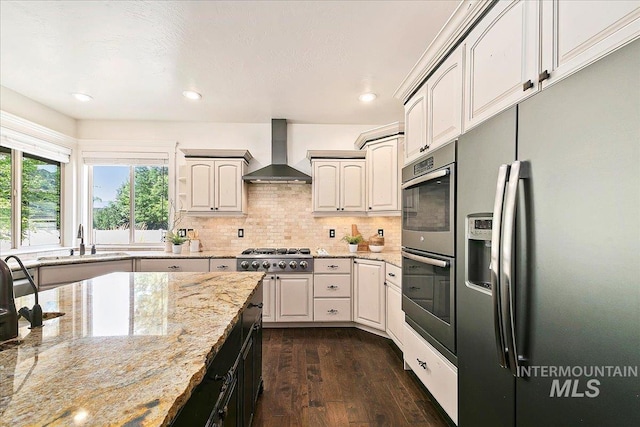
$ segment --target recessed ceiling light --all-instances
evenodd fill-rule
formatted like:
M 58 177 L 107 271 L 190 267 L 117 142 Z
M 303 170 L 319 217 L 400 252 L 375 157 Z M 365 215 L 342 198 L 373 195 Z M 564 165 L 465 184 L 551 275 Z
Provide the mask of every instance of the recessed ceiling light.
M 378 96 L 374 93 L 364 93 L 359 96 L 359 100 L 363 102 L 370 102 L 376 99 L 377 97 Z
M 72 93 L 72 96 L 78 100 L 79 101 L 83 102 L 87 102 L 93 100 L 93 98 L 89 95 L 82 93 Z
M 187 90 L 182 92 L 183 96 L 189 99 L 194 100 L 199 100 L 203 97 L 202 96 L 200 93 L 193 91 Z

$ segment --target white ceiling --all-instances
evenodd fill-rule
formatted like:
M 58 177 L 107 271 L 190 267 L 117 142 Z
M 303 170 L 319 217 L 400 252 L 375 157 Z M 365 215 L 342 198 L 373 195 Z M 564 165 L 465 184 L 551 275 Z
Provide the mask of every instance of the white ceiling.
M 403 106 L 392 95 L 458 5 L 459 1 L 193 1 L 123 1 L 101 2 L 79 1 L 42 2 L 1 0 L 0 5 L 0 84 L 76 119 L 159 120 L 261 123 L 279 117 L 294 123 L 383 124 L 403 119 Z M 185 88 L 201 92 L 204 99 L 195 103 L 180 95 Z M 366 91 L 374 91 L 379 98 L 371 104 L 360 103 L 358 95 Z M 81 104 L 69 95 L 74 92 L 89 93 L 95 100 Z

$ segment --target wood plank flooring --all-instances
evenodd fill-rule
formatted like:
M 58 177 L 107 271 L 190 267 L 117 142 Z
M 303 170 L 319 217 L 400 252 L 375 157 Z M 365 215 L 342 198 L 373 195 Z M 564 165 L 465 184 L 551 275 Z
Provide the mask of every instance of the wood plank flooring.
M 404 369 L 401 358 L 395 353 L 386 339 L 354 328 L 285 328 L 281 329 L 264 329 L 263 344 L 263 368 L 264 392 L 260 398 L 253 423 L 253 427 L 287 427 L 346 426 L 353 427 L 390 426 L 443 427 L 447 425 L 424 393 Z

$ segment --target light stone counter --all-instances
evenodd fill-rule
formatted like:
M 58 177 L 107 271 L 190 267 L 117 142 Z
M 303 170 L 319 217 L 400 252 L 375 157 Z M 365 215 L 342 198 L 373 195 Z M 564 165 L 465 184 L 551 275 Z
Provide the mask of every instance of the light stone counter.
M 383 251 L 378 253 L 372 252 L 361 252 L 351 253 L 347 251 L 343 252 L 330 253 L 328 256 L 313 255 L 317 258 L 357 258 L 375 260 L 380 261 L 387 262 L 401 268 L 402 264 L 402 257 L 400 251 L 387 251 Z
M 214 358 L 264 274 L 246 273 L 115 273 L 42 292 L 39 299 L 44 312 L 66 312 L 64 316 L 44 321 L 44 327 L 31 330 L 26 322 L 21 321 L 19 334 L 23 342 L 18 346 L 0 345 L 0 426 L 47 425 L 136 425 L 153 426 L 168 425 L 203 378 L 208 362 Z M 33 295 L 16 299 L 16 307 L 33 305 Z

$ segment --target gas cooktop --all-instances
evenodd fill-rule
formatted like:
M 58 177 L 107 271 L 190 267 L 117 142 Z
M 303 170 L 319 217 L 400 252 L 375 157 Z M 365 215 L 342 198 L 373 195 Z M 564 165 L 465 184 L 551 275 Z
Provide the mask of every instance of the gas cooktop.
M 278 272 L 282 273 L 287 272 L 301 272 L 309 273 L 313 272 L 313 257 L 309 248 L 249 248 L 242 251 L 242 254 L 237 256 L 237 271 L 255 271 Z

